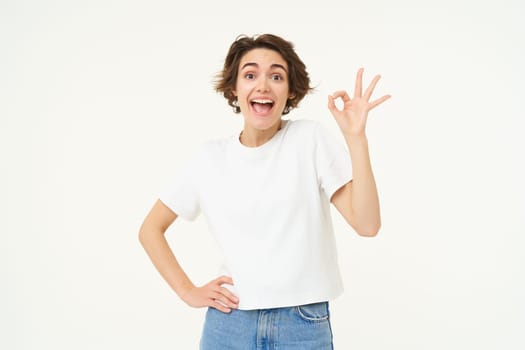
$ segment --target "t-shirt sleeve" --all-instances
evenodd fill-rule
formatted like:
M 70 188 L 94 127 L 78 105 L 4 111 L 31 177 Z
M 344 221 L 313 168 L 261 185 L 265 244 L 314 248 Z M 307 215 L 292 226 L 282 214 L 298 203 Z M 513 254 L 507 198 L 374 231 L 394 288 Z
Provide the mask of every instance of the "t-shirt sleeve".
M 315 134 L 316 156 L 317 173 L 320 185 L 328 200 L 330 200 L 333 194 L 340 188 L 352 180 L 352 166 L 350 156 L 346 147 L 332 134 L 321 125 L 316 126 Z
M 201 161 L 201 157 L 197 156 L 179 172 L 172 183 L 159 194 L 159 199 L 176 214 L 184 219 L 192 221 L 196 219 L 200 213 L 200 209 L 198 185 L 199 165 Z

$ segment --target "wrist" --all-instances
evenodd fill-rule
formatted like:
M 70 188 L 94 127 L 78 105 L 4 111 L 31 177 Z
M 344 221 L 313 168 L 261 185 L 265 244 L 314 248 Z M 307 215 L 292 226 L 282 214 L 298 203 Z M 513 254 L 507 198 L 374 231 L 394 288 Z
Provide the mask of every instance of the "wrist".
M 364 133 L 357 134 L 343 133 L 344 137 L 345 140 L 349 147 L 353 145 L 360 145 L 367 144 L 368 140 L 366 134 Z
M 174 289 L 176 293 L 181 299 L 185 300 L 185 298 L 195 287 L 195 286 L 192 282 L 188 280 L 183 283 L 181 283 L 178 287 L 174 288 Z

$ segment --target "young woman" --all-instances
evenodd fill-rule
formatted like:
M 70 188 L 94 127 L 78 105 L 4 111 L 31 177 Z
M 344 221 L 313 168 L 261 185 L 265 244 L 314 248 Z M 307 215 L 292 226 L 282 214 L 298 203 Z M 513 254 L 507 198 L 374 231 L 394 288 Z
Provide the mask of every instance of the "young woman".
M 236 113 L 241 113 L 244 119 L 244 129 L 235 136 L 207 143 L 154 205 L 141 227 L 139 239 L 158 271 L 180 298 L 192 307 L 208 307 L 201 342 L 201 349 L 333 349 L 328 302 L 343 292 L 330 214 L 330 202 L 334 205 L 352 228 L 361 236 L 375 236 L 380 228 L 380 212 L 377 190 L 370 162 L 365 127 L 369 111 L 388 99 L 388 95 L 372 101 L 371 96 L 380 77 L 376 76 L 366 90 L 362 91 L 363 69 L 358 70 L 353 97 L 341 90 L 328 97 L 328 107 L 343 134 L 347 149 L 335 142 L 319 123 L 306 120 L 287 120 L 282 117 L 296 107 L 310 89 L 310 82 L 305 66 L 295 52 L 291 43 L 275 35 L 267 34 L 253 37 L 241 36 L 231 46 L 216 85 L 217 91 L 223 94 Z M 202 286 L 195 286 L 178 263 L 163 234 L 178 216 L 193 221 L 202 212 L 215 236 L 224 256 L 223 275 Z M 345 106 L 341 109 L 336 107 L 335 101 L 340 98 Z

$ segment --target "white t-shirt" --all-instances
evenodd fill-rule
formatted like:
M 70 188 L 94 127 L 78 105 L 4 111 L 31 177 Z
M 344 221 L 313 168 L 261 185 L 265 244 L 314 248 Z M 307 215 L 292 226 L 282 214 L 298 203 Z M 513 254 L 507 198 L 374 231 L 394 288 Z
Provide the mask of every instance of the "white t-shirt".
M 208 142 L 178 177 L 170 189 L 161 194 L 160 200 L 179 216 L 189 220 L 195 219 L 202 212 L 223 253 L 224 265 L 221 273 L 231 276 L 235 286 L 223 285 L 233 291 L 240 299 L 239 308 L 245 310 L 291 306 L 330 300 L 339 295 L 343 289 L 338 264 L 337 253 L 330 212 L 330 199 L 334 192 L 351 180 L 352 173 L 350 157 L 345 147 L 334 139 L 318 122 L 307 120 L 283 120 L 281 129 L 268 141 L 259 147 L 247 147 L 241 144 L 237 135 L 225 139 Z

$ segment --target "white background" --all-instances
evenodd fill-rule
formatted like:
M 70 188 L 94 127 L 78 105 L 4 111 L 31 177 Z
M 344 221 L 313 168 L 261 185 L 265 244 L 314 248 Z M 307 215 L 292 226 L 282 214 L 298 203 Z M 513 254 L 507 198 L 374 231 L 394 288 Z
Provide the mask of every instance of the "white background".
M 525 205 L 523 141 L 525 14 L 523 1 L 319 1 L 314 5 L 282 1 L 218 1 L 209 3 L 166 1 L 0 1 L 0 75 L 1 229 L 0 349 L 196 349 L 205 310 L 191 308 L 182 303 L 158 275 L 136 239 L 141 222 L 161 191 L 203 141 L 240 131 L 242 118 L 233 114 L 223 98 L 212 90 L 213 75 L 220 70 L 229 45 L 240 34 L 274 33 L 293 41 L 317 88 L 289 117 L 320 120 L 339 137 L 337 127 L 326 107 L 326 95 L 338 89 L 352 90 L 356 70 L 363 65 L 367 82 L 376 72 L 383 75 L 376 96 L 389 93 L 394 97 L 371 113 L 367 132 L 382 204 L 383 228 L 375 239 L 360 238 L 334 213 L 340 260 L 346 292 L 331 304 L 336 349 L 525 349 L 525 257 Z M 178 220 L 167 233 L 174 250 L 195 284 L 213 278 L 218 255 L 202 219 L 193 224 Z

